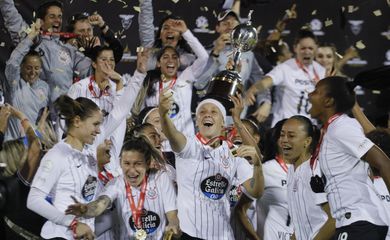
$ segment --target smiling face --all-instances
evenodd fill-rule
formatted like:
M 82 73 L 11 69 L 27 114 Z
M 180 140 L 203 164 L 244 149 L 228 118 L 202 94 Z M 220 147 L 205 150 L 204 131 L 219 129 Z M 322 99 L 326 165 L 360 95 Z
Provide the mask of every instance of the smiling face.
M 42 64 L 41 63 L 41 59 L 37 56 L 26 56 L 26 57 L 25 61 L 21 64 L 21 77 L 27 82 L 31 84 L 33 84 L 39 77 L 40 71 L 41 73 L 41 68 Z
M 160 35 L 160 37 L 162 44 L 163 47 L 168 46 L 176 47 L 181 37 L 180 33 L 178 31 L 174 31 L 171 27 L 171 25 L 174 20 L 172 19 L 167 19 L 163 24 L 161 28 Z
M 93 36 L 93 28 L 91 24 L 89 23 L 88 19 L 81 19 L 83 20 L 79 20 L 74 23 L 74 28 L 73 32 L 82 36 L 92 38 Z
M 162 74 L 163 74 L 168 78 L 172 78 L 176 76 L 180 63 L 179 57 L 175 50 L 170 48 L 166 48 L 157 63 L 157 68 L 158 66 L 161 70 Z
M 335 63 L 335 57 L 334 52 L 331 47 L 319 47 L 316 54 L 316 61 L 320 63 L 323 67 L 325 67 L 327 71 L 331 71 L 332 70 Z
M 131 151 L 123 151 L 121 154 L 121 167 L 125 178 L 129 184 L 133 187 L 139 187 L 141 184 L 143 179 L 147 172 L 148 168 L 146 161 L 146 160 L 143 154 L 139 152 L 134 150 L 129 150 Z
M 150 125 L 146 127 L 141 132 L 145 135 L 152 145 L 153 146 L 159 150 L 161 150 L 161 139 L 159 134 L 155 127 Z
M 239 20 L 238 22 L 237 18 L 232 15 L 228 15 L 228 16 L 223 19 L 223 20 L 218 23 L 216 27 L 216 31 L 220 34 L 231 33 L 232 30 L 238 25 L 239 25 Z
M 309 37 L 308 37 L 300 40 L 297 45 L 294 46 L 294 51 L 296 55 L 297 60 L 303 64 L 304 65 L 309 66 L 313 61 L 317 47 L 317 45 L 313 39 Z
M 46 14 L 43 20 L 42 29 L 42 30 L 47 31 L 51 28 L 53 32 L 59 32 L 61 31 L 62 23 L 62 9 L 57 6 L 51 6 L 47 8 Z
M 280 144 L 284 159 L 294 164 L 302 155 L 306 155 L 308 153 L 311 141 L 311 137 L 308 137 L 305 128 L 304 124 L 299 121 L 295 119 L 288 119 L 283 125 L 281 130 L 279 142 Z
M 220 136 L 224 127 L 224 123 L 223 116 L 221 112 L 217 106 L 211 103 L 203 103 L 199 108 L 196 114 L 196 124 L 199 129 L 200 134 L 207 139 L 211 139 L 215 137 Z
M 83 120 L 79 119 L 75 121 L 75 125 L 79 128 L 75 131 L 77 131 L 79 140 L 84 144 L 93 144 L 94 141 L 96 137 L 100 132 L 100 126 L 103 120 L 103 115 L 101 111 L 97 111 L 93 111 L 91 116 L 87 117 Z
M 160 119 L 160 114 L 159 116 L 158 108 L 152 109 L 148 116 L 145 122 L 150 124 L 154 126 L 161 139 L 159 140 L 166 140 L 166 138 L 162 130 Z

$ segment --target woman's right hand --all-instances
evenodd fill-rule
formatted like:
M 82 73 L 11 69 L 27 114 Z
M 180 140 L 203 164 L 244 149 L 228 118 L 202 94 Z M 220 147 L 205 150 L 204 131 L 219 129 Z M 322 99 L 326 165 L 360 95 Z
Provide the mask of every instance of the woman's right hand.
M 11 114 L 11 109 L 9 105 L 7 104 L 3 106 L 1 106 L 0 113 L 0 131 L 4 133 L 5 133 L 8 124 L 8 120 Z
M 149 48 L 145 48 L 141 47 L 139 48 L 143 50 L 141 50 L 137 52 L 137 71 L 144 74 L 147 72 L 148 61 L 149 57 L 151 54 L 151 49 Z
M 160 117 L 163 117 L 168 114 L 169 111 L 173 102 L 173 93 L 171 89 L 167 88 L 160 93 L 159 102 L 159 109 Z
M 67 209 L 65 210 L 65 214 L 68 215 L 75 215 L 77 217 L 83 217 L 85 213 L 86 213 L 88 208 L 86 204 L 83 204 L 78 201 L 74 196 L 71 196 L 71 197 L 75 203 L 76 204 L 69 205 Z
M 91 240 L 95 239 L 95 236 L 93 232 L 90 227 L 86 224 L 81 222 L 78 222 L 76 227 L 75 234 L 75 239 Z

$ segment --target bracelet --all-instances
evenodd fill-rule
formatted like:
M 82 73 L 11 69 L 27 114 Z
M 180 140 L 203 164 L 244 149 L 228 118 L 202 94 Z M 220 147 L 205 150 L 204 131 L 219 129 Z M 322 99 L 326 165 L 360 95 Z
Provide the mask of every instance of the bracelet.
M 73 235 L 73 237 L 75 240 L 77 236 L 76 231 L 77 226 L 78 222 L 76 218 L 76 216 L 72 221 L 69 227 L 72 231 Z
M 105 22 L 104 25 L 101 27 L 100 28 L 102 31 L 108 26 Z

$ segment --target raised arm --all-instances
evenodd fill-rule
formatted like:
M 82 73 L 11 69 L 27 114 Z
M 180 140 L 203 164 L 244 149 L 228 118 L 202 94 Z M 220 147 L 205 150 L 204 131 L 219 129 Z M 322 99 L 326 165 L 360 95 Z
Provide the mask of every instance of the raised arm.
M 260 240 L 261 239 L 257 234 L 255 230 L 246 213 L 253 201 L 252 199 L 248 197 L 244 194 L 242 194 L 234 210 L 234 216 L 238 219 L 242 226 L 247 238 L 256 240 Z
M 362 158 L 363 160 L 367 161 L 370 165 L 372 167 L 379 171 L 380 175 L 383 179 L 386 185 L 389 192 L 390 192 L 390 160 L 387 156 L 378 146 L 374 145 L 367 152 Z
M 269 89 L 273 86 L 273 80 L 271 77 L 267 76 L 266 75 L 263 79 L 259 80 L 248 89 L 245 94 L 245 102 L 249 105 L 253 105 L 256 101 L 256 95 Z
M 24 20 L 21 15 L 16 8 L 13 0 L 3 0 L 1 1 L 0 2 L 0 10 L 4 20 L 4 24 L 7 30 L 10 34 L 10 36 L 14 46 L 16 46 L 22 39 L 26 37 L 27 34 L 22 32 L 30 26 L 24 21 Z
M 264 179 L 262 169 L 262 165 L 260 161 L 260 155 L 258 155 L 254 146 L 242 145 L 237 150 L 237 156 L 239 157 L 246 158 L 250 158 L 253 162 L 253 171 L 252 178 L 249 179 L 245 181 L 242 185 L 250 196 L 257 199 L 261 197 L 263 193 L 264 189 Z
M 150 48 L 153 47 L 155 38 L 154 25 L 153 23 L 154 19 L 153 11 L 152 0 L 142 0 L 144 1 L 140 1 L 140 10 L 141 10 L 138 17 L 139 29 L 139 33 L 141 46 Z
M 171 104 L 173 104 L 173 96 L 172 92 L 168 89 L 166 89 L 160 94 L 159 105 L 159 110 L 162 130 L 165 135 L 169 141 L 173 151 L 176 152 L 181 152 L 184 148 L 185 147 L 187 142 L 186 138 L 182 133 L 177 130 L 170 118 L 168 114 Z
M 361 109 L 357 101 L 355 101 L 355 103 L 352 109 L 352 113 L 355 118 L 359 123 L 362 127 L 365 135 L 370 132 L 376 129 L 376 128 L 369 120 Z

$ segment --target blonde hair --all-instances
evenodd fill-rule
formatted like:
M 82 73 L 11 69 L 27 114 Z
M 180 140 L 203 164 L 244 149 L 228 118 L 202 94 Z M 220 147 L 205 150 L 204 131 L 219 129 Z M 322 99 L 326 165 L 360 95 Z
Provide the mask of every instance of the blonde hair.
M 7 141 L 3 143 L 3 148 L 0 152 L 0 162 L 6 164 L 6 167 L 4 169 L 3 176 L 8 177 L 14 175 L 18 169 L 20 169 L 26 161 L 28 152 L 24 145 L 20 140 L 17 139 L 13 140 Z

